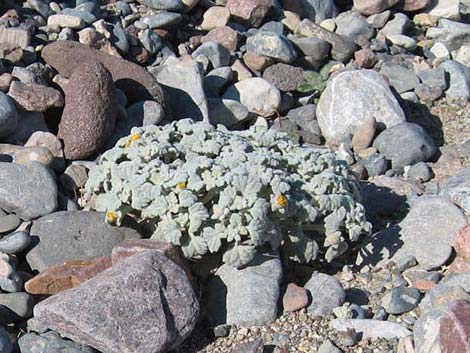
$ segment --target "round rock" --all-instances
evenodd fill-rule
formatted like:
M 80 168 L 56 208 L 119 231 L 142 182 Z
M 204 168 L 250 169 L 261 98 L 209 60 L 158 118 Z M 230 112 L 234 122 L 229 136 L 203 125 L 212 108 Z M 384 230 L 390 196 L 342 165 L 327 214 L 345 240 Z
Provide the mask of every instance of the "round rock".
M 19 231 L 5 236 L 0 239 L 0 251 L 4 253 L 10 254 L 14 254 L 18 253 L 22 251 L 30 244 L 31 240 L 29 234 L 23 231 Z
M 312 298 L 311 303 L 308 307 L 308 312 L 316 316 L 328 316 L 332 311 L 335 308 L 342 305 L 346 297 L 345 292 L 340 282 L 332 276 L 321 273 L 314 273 L 304 287 L 310 292 Z
M 101 64 L 97 63 L 90 63 L 80 70 L 76 70 L 72 75 L 68 84 L 65 99 L 65 107 L 59 127 L 58 137 L 64 140 L 64 154 L 67 159 L 85 159 L 95 155 L 111 135 L 114 129 L 116 117 L 116 95 L 111 75 L 107 69 Z
M 382 305 L 388 313 L 393 314 L 401 314 L 412 310 L 418 306 L 420 299 L 421 295 L 419 290 L 415 288 L 398 287 L 393 289 L 385 295 L 382 299 Z

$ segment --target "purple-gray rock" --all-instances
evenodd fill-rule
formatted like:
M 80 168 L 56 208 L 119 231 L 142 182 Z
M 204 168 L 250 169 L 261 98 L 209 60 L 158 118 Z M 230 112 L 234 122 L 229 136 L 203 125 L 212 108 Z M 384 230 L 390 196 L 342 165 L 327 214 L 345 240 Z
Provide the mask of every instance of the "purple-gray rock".
M 159 252 L 150 250 L 138 253 L 122 261 L 76 288 L 64 291 L 45 300 L 35 306 L 33 315 L 50 328 L 80 344 L 86 344 L 104 353 L 120 353 L 124 352 L 141 353 L 155 353 L 167 351 L 175 347 L 190 334 L 196 322 L 199 310 L 198 301 L 184 270 Z
M 100 63 L 89 63 L 72 75 L 66 89 L 65 100 L 65 108 L 59 126 L 58 137 L 62 139 L 64 143 L 64 154 L 67 159 L 85 159 L 95 155 L 106 142 L 114 130 L 116 118 L 116 96 L 114 86 L 110 72 Z
M 127 227 L 113 227 L 105 222 L 105 214 L 98 212 L 71 211 L 69 212 L 63 211 L 50 214 L 35 221 L 32 226 L 30 232 L 32 239 L 33 248 L 27 253 L 26 259 L 31 268 L 41 272 L 47 268 L 71 260 L 88 260 L 97 257 L 110 256 L 114 246 L 127 239 L 141 238 L 136 231 Z

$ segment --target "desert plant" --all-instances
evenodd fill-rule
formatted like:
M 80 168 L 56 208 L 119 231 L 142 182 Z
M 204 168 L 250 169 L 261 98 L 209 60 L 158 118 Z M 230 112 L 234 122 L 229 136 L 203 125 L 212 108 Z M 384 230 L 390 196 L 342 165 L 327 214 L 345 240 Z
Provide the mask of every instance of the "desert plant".
M 304 147 L 291 142 L 285 134 L 258 127 L 243 131 L 230 131 L 220 125 L 216 128 L 208 124 L 185 119 L 162 126 L 150 126 L 133 129 L 131 135 L 118 141 L 117 145 L 103 154 L 97 166 L 91 171 L 86 187 L 88 198 L 94 198 L 94 209 L 106 212 L 107 221 L 119 225 L 125 214 L 131 214 L 138 221 L 151 225 L 154 230 L 152 237 L 180 245 L 186 258 L 198 258 L 209 252 L 223 254 L 223 261 L 237 267 L 247 264 L 262 247 L 280 248 L 284 254 L 297 261 L 309 262 L 322 253 L 328 261 L 346 251 L 349 242 L 370 231 L 370 224 L 366 222 L 363 205 L 359 204 L 357 183 L 345 164 L 337 160 L 332 152 Z M 321 245 L 326 248 L 326 252 L 320 250 Z

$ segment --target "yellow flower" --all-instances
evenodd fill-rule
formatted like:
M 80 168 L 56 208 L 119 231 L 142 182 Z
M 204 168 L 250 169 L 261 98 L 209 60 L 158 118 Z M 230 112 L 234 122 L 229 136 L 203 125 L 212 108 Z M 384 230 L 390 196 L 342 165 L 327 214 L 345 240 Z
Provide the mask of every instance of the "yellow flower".
M 132 143 L 133 142 L 139 140 L 141 138 L 141 134 L 140 133 L 136 133 L 132 135 L 131 135 L 128 141 L 126 142 L 125 147 L 126 148 L 130 147 Z
M 184 182 L 180 182 L 177 184 L 177 188 L 181 190 L 185 189 L 186 187 L 186 183 Z
M 283 195 L 280 195 L 276 197 L 276 202 L 279 207 L 284 208 L 287 206 L 287 202 L 288 202 L 287 198 Z
M 106 219 L 108 223 L 112 224 L 116 223 L 117 219 L 117 215 L 116 212 L 112 211 L 108 211 L 106 214 Z

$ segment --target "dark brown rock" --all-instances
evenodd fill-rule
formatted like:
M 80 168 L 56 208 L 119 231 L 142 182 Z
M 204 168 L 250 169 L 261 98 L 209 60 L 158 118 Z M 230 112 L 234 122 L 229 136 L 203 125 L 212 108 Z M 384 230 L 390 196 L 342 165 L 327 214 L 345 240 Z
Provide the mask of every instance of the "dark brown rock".
M 87 280 L 94 277 L 111 266 L 111 259 L 108 257 L 100 257 L 90 260 L 80 260 L 68 261 L 61 265 L 51 267 L 26 282 L 25 287 L 26 292 L 32 294 L 53 295 L 68 289 L 76 287 Z
M 247 26 L 259 27 L 262 23 L 264 18 L 268 12 L 272 4 L 272 0 L 228 0 L 226 6 L 229 10 L 233 18 L 239 21 L 243 24 Z
M 283 304 L 284 310 L 290 312 L 294 312 L 299 310 L 308 306 L 308 294 L 306 289 L 298 286 L 293 283 L 289 283 L 283 298 Z
M 300 84 L 304 81 L 304 71 L 302 68 L 293 66 L 288 64 L 278 63 L 267 68 L 264 72 L 262 77 L 267 81 L 271 83 L 284 92 L 295 91 Z
M 82 68 L 88 66 L 89 64 L 98 62 L 102 64 L 109 70 L 117 87 L 125 92 L 129 102 L 153 99 L 162 105 L 164 102 L 162 90 L 155 78 L 144 68 L 128 61 L 99 51 L 88 46 L 72 41 L 58 41 L 45 46 L 42 51 L 42 57 L 46 62 L 57 70 L 61 76 L 68 78 L 71 77 L 76 68 Z
M 96 62 L 89 62 L 83 69 L 77 70 L 72 75 L 66 89 L 65 100 L 65 108 L 59 126 L 58 137 L 63 140 L 64 146 L 64 154 L 67 159 L 85 159 L 91 157 L 96 154 L 107 141 L 114 131 L 116 118 L 116 94 L 111 75 L 107 69 L 101 64 Z
M 54 107 L 62 107 L 64 104 L 64 99 L 61 92 L 53 88 L 38 84 L 32 83 L 27 84 L 19 81 L 13 81 L 10 86 L 9 95 L 17 104 L 22 109 L 28 111 L 36 111 L 43 112 Z
M 440 321 L 439 337 L 441 352 L 444 353 L 457 353 L 470 352 L 470 303 L 462 300 L 457 300 L 446 308 L 446 312 L 443 316 Z
M 158 251 L 147 250 L 136 254 L 122 261 L 76 288 L 71 289 L 50 297 L 35 306 L 33 316 L 50 328 L 78 343 L 89 345 L 104 353 L 120 353 L 124 352 L 141 353 L 157 353 L 172 349 L 190 334 L 196 322 L 199 310 L 197 299 L 191 285 L 182 269 Z

